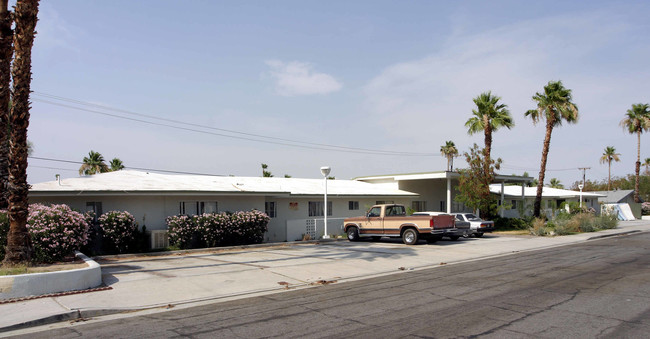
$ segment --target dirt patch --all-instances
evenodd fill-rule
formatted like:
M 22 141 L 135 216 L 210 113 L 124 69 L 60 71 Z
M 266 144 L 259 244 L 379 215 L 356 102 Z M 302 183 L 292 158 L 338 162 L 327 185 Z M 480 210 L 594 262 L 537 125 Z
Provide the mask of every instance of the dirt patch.
M 78 258 L 74 258 L 67 261 L 58 262 L 50 264 L 38 264 L 31 266 L 4 267 L 0 267 L 0 276 L 23 274 L 38 273 L 52 272 L 69 270 L 82 268 L 89 267 L 83 260 Z

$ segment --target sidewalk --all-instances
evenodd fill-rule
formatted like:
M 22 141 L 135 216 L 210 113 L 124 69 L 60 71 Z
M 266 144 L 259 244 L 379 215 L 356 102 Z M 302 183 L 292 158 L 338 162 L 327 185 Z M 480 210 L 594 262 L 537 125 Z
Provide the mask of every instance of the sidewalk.
M 146 310 L 163 311 L 169 308 L 180 308 L 295 289 L 399 273 L 451 264 L 576 243 L 599 238 L 650 230 L 650 220 L 620 222 L 618 229 L 559 237 L 505 236 L 487 234 L 482 238 L 473 238 L 410 246 L 385 238 L 379 242 L 324 241 L 312 243 L 283 243 L 245 249 L 221 249 L 180 255 L 144 256 L 100 260 L 104 284 L 112 288 L 108 290 L 30 300 L 0 305 L 0 331 L 0 335 L 8 335 L 6 331 L 67 320 Z

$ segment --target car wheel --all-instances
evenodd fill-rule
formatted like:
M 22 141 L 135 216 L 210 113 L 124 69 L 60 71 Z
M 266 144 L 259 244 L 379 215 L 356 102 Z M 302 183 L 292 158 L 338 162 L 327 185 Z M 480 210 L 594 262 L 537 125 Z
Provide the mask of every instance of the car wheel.
M 403 242 L 407 245 L 413 245 L 417 243 L 418 241 L 418 233 L 413 229 L 409 228 L 404 231 L 402 235 Z
M 450 236 L 449 238 L 453 241 L 457 241 L 460 237 L 461 236 Z
M 347 237 L 349 241 L 357 241 L 359 240 L 359 236 L 358 229 L 355 227 L 349 227 L 347 231 Z
M 475 233 L 475 237 L 479 238 L 482 237 L 483 237 L 484 233 Z

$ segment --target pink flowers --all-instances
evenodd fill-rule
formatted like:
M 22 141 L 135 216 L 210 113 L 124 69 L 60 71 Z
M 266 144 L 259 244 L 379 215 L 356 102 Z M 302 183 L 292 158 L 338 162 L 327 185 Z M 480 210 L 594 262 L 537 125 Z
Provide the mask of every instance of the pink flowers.
M 133 215 L 126 211 L 110 211 L 101 215 L 98 219 L 99 224 L 102 231 L 104 240 L 106 241 L 109 248 L 118 252 L 119 253 L 125 253 L 133 242 L 136 236 L 138 225 Z

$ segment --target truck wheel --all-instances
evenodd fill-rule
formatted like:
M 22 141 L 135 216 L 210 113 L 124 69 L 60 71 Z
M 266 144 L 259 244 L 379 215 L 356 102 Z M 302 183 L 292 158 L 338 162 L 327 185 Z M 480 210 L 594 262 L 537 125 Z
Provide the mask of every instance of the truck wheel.
M 413 245 L 417 243 L 418 241 L 418 232 L 411 228 L 409 228 L 404 231 L 402 235 L 403 242 L 407 245 Z
M 484 233 L 475 233 L 475 237 L 479 238 L 482 237 L 483 237 Z
M 347 237 L 349 241 L 357 241 L 359 240 L 359 236 L 358 229 L 355 227 L 349 227 L 347 231 Z
M 450 236 L 449 238 L 453 241 L 457 241 L 460 237 L 461 236 Z

